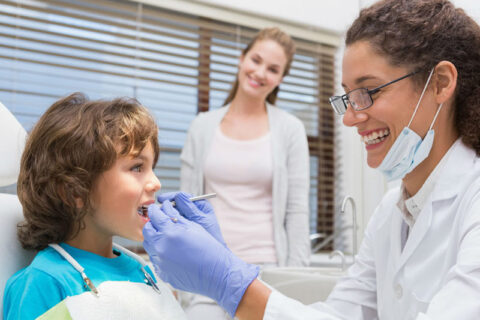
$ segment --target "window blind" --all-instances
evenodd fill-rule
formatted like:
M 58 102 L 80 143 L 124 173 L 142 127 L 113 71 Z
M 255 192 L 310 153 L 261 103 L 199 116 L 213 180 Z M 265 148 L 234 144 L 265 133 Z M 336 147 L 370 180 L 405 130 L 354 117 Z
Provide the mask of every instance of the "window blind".
M 189 124 L 198 112 L 221 107 L 236 76 L 238 61 L 241 51 L 258 30 L 130 1 L 87 0 L 41 1 L 30 0 L 16 1 L 0 0 L 0 99 L 16 116 L 26 129 L 30 130 L 41 114 L 57 99 L 75 91 L 85 92 L 91 99 L 133 96 L 148 108 L 156 118 L 160 131 L 161 156 L 155 171 L 162 183 L 163 192 L 179 190 L 180 154 Z M 334 55 L 336 48 L 330 45 L 295 38 L 297 49 L 290 73 L 281 84 L 277 106 L 295 115 L 304 123 L 308 136 L 310 152 L 311 176 L 310 206 L 311 210 L 311 232 L 331 234 L 334 229 L 335 166 L 334 119 L 327 98 L 333 94 Z

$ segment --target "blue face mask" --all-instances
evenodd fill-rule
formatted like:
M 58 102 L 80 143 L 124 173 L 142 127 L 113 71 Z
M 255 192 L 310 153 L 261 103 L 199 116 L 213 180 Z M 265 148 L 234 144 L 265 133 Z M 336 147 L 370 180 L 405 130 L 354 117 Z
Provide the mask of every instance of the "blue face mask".
M 443 105 L 441 103 L 438 109 L 427 133 L 423 140 L 419 135 L 409 128 L 412 121 L 416 113 L 433 73 L 433 69 L 432 69 L 409 123 L 407 127 L 405 127 L 397 138 L 378 168 L 383 172 L 389 182 L 390 181 L 403 178 L 407 174 L 411 172 L 416 166 L 426 159 L 430 152 L 434 141 L 434 130 L 432 129 L 435 121 Z

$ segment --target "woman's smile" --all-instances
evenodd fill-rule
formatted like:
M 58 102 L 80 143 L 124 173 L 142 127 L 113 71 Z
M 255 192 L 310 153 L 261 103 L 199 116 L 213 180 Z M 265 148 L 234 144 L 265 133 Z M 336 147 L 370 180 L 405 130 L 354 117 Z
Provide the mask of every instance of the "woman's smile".
M 365 144 L 366 150 L 371 150 L 380 147 L 384 142 L 390 135 L 390 130 L 387 128 L 383 128 L 385 129 L 382 129 L 367 131 L 360 133 L 361 137 L 361 141 Z
M 247 75 L 248 81 L 248 82 L 252 87 L 257 88 L 263 86 L 263 82 L 255 79 L 255 78 L 250 75 Z

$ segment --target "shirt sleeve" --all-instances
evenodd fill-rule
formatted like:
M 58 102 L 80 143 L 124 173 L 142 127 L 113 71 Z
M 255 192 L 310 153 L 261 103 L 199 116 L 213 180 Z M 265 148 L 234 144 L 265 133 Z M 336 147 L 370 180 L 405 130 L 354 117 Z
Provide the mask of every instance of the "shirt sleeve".
M 309 227 L 309 185 L 310 181 L 309 174 L 309 155 L 307 137 L 303 124 L 297 118 L 288 133 L 289 141 L 287 153 L 288 191 L 286 207 L 285 223 L 288 245 L 287 266 L 306 266 L 309 264 L 310 252 Z
M 35 319 L 63 300 L 65 295 L 59 282 L 49 275 L 39 270 L 33 269 L 34 270 L 22 271 L 11 278 L 7 283 L 4 296 L 3 305 L 3 319 L 6 320 L 20 319 L 24 320 Z
M 323 303 L 317 304 L 314 306 L 307 306 L 293 299 L 287 297 L 276 291 L 273 290 L 268 300 L 263 320 L 345 320 L 346 318 L 342 317 L 338 312 L 329 306 Z
M 375 242 L 382 241 L 376 238 L 377 223 L 380 221 L 380 216 L 385 213 L 378 206 L 365 231 L 363 240 L 359 252 L 355 258 L 355 262 L 348 270 L 347 275 L 339 279 L 336 285 L 325 302 L 332 308 L 339 311 L 346 319 L 353 320 L 373 320 L 378 319 L 377 306 L 377 269 L 375 259 Z
M 319 302 L 309 306 L 304 305 L 277 292 L 273 291 L 269 298 L 265 312 L 264 320 L 356 320 L 373 320 L 378 319 L 376 304 L 376 275 L 374 258 L 373 253 L 373 232 L 374 226 L 370 223 L 365 235 L 365 237 L 355 263 L 349 270 L 348 275 L 339 280 L 326 302 Z
M 189 193 L 196 194 L 200 193 L 195 189 L 198 187 L 195 183 L 195 179 L 194 178 L 197 170 L 196 165 L 199 159 L 196 159 L 195 144 L 195 139 L 198 139 L 200 137 L 196 137 L 196 123 L 198 123 L 198 115 L 191 124 L 189 129 L 187 133 L 187 137 L 180 156 L 181 161 L 180 180 L 181 186 L 181 190 Z

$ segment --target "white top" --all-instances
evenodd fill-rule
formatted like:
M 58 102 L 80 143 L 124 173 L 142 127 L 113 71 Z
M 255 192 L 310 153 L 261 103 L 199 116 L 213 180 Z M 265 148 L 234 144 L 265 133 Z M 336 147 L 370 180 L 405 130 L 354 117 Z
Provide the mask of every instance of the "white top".
M 396 204 L 400 196 L 400 189 L 396 188 L 385 195 L 372 217 L 366 230 L 364 239 L 355 263 L 348 271 L 348 275 L 340 280 L 325 303 L 318 303 L 311 307 L 305 306 L 278 293 L 272 294 L 268 300 L 264 320 L 311 320 L 315 319 L 382 320 L 444 320 L 451 319 L 474 320 L 479 319 L 480 309 L 480 158 L 459 140 L 451 147 L 451 152 L 438 173 L 437 181 L 415 223 L 411 229 L 410 234 L 403 250 L 401 250 L 401 227 L 404 222 L 402 215 Z
M 308 203 L 310 178 L 307 136 L 302 122 L 292 115 L 267 103 L 267 110 L 271 140 L 272 160 L 273 169 L 272 192 L 273 232 L 277 258 L 278 266 L 308 266 L 310 252 Z M 210 147 L 216 129 L 228 110 L 229 105 L 222 108 L 199 114 L 193 121 L 190 126 L 185 144 L 181 154 L 181 190 L 197 195 L 205 193 L 203 168 L 206 156 Z
M 271 134 L 269 133 L 259 138 L 250 140 L 236 140 L 224 135 L 218 126 L 206 158 L 203 170 L 204 174 L 205 193 L 217 193 L 217 197 L 210 200 L 215 212 L 226 243 L 233 253 L 245 261 L 251 263 L 277 263 L 273 236 L 272 207 L 272 184 L 273 174 L 271 144 Z

